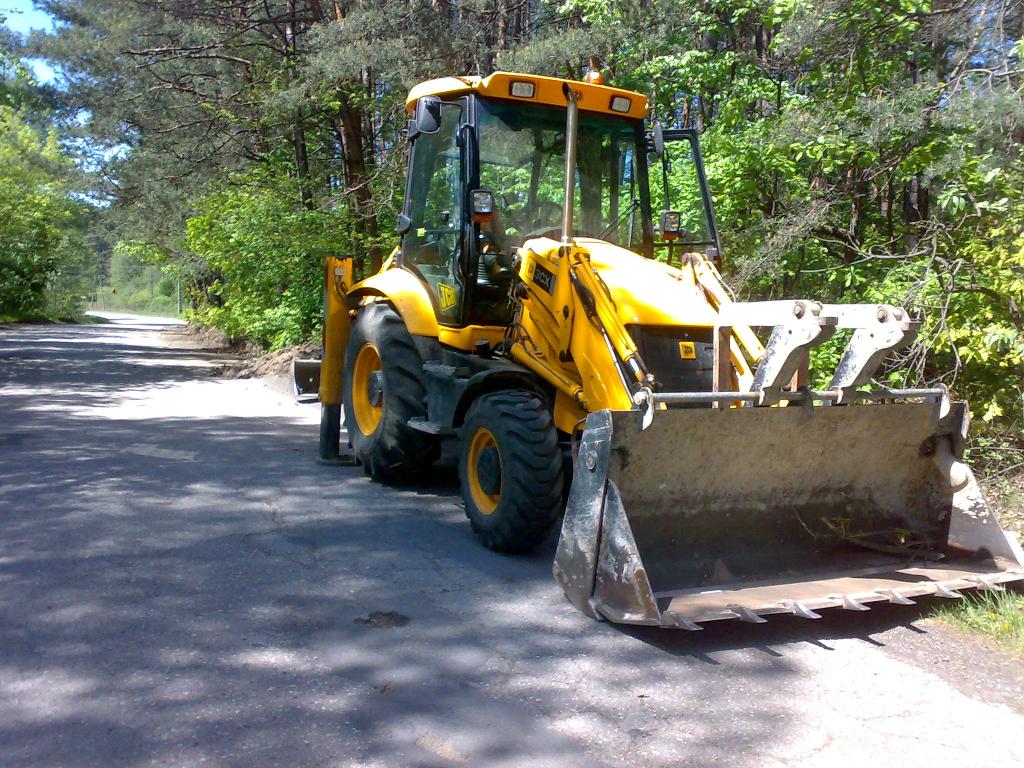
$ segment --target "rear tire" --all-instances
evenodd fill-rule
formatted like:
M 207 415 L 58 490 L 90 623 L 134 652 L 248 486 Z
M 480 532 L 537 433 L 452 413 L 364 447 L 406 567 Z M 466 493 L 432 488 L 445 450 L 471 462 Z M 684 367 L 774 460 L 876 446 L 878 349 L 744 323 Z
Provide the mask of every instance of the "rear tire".
M 363 306 L 353 325 L 346 350 L 343 395 L 345 422 L 354 453 L 368 475 L 375 480 L 387 482 L 409 482 L 421 476 L 437 458 L 439 451 L 437 439 L 407 426 L 410 418 L 426 416 L 426 397 L 421 358 L 400 316 L 390 305 L 379 302 Z
M 563 481 L 562 454 L 549 410 L 538 394 L 525 390 L 508 390 L 484 395 L 472 403 L 465 418 L 460 449 L 460 479 L 466 514 L 475 533 L 485 547 L 503 553 L 521 553 L 531 550 L 546 539 L 555 525 L 561 508 Z

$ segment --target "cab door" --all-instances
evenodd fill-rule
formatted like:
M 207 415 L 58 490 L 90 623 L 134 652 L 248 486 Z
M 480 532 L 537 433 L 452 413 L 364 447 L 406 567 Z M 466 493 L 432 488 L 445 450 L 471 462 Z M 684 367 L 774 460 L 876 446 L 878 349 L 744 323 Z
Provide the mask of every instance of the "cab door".
M 436 131 L 416 134 L 411 143 L 411 154 L 401 229 L 404 230 L 400 255 L 400 265 L 416 274 L 427 284 L 439 323 L 458 326 L 462 320 L 465 283 L 460 267 L 462 255 L 466 246 L 467 217 L 465 210 L 465 154 L 460 137 L 466 106 L 465 99 L 454 102 L 440 102 Z

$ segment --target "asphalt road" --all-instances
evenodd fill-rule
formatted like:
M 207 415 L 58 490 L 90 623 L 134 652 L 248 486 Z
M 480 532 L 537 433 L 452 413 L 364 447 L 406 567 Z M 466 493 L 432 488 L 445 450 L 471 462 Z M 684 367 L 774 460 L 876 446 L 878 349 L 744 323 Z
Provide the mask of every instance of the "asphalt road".
M 370 483 L 359 469 L 316 465 L 317 407 L 297 405 L 259 381 L 217 379 L 214 353 L 167 347 L 160 321 L 124 317 L 109 325 L 0 327 L 0 764 L 6 766 L 608 766 L 1007 766 L 1024 764 L 1023 665 L 921 618 L 926 608 L 881 607 L 863 615 L 834 611 L 818 622 L 779 616 L 762 625 L 720 622 L 701 632 L 628 630 L 590 621 L 569 606 L 550 577 L 553 542 L 532 557 L 510 558 L 489 553 L 475 544 L 458 501 L 451 472 L 440 471 L 434 486 L 394 490 Z

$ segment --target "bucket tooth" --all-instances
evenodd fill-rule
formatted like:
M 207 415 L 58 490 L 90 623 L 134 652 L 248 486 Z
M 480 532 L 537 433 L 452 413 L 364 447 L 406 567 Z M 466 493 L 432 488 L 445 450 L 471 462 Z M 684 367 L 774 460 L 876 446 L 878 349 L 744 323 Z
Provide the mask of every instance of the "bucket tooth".
M 858 601 L 850 595 L 841 595 L 842 607 L 847 610 L 862 611 L 867 611 L 871 609 L 868 606 Z
M 791 601 L 785 601 L 781 604 L 790 610 L 795 615 L 807 619 L 820 619 L 821 615 L 809 609 L 803 603 L 793 600 Z
M 991 576 L 987 576 L 978 575 L 970 578 L 970 580 L 976 584 L 977 588 L 981 590 L 998 591 L 1004 591 L 1004 588 Z
M 752 610 L 743 606 L 735 605 L 731 605 L 727 608 L 735 613 L 740 620 L 751 623 L 766 623 L 766 620 L 758 614 Z
M 940 583 L 934 583 L 932 586 L 936 596 L 952 599 L 956 599 L 964 597 L 961 593 L 946 586 Z
M 699 631 L 705 629 L 701 625 L 691 621 L 680 615 L 669 612 L 668 616 L 677 627 L 691 631 Z
M 911 600 L 894 589 L 884 589 L 875 591 L 878 593 L 886 597 L 890 603 L 902 605 L 914 605 L 915 601 Z

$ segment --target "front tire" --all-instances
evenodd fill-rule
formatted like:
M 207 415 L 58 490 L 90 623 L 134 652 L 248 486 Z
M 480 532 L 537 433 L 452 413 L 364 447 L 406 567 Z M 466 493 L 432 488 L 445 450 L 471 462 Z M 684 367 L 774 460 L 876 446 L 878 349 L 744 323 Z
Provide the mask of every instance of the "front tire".
M 379 302 L 364 306 L 353 325 L 346 350 L 343 386 L 343 403 L 346 427 L 356 457 L 372 479 L 387 482 L 409 482 L 421 476 L 437 458 L 440 449 L 435 438 L 407 426 L 409 419 L 426 417 L 426 397 L 421 358 L 400 316 L 390 305 Z
M 563 482 L 562 454 L 549 410 L 538 394 L 525 390 L 509 390 L 484 395 L 472 403 L 465 419 L 460 449 L 460 479 L 466 514 L 477 537 L 486 548 L 505 553 L 521 553 L 531 550 L 546 539 L 555 525 L 561 506 Z

